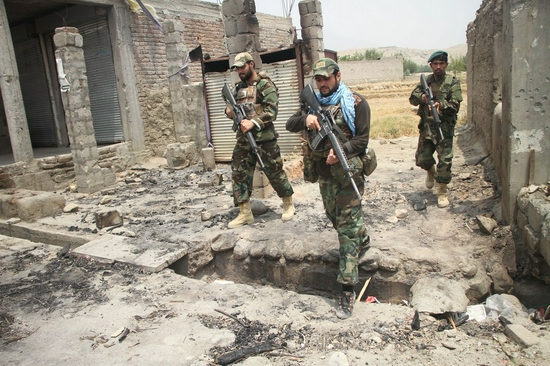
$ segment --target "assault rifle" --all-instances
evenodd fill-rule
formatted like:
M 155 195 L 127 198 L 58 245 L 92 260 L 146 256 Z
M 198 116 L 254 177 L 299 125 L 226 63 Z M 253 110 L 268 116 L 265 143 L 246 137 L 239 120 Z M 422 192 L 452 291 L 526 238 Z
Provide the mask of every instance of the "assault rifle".
M 242 120 L 246 118 L 246 114 L 242 105 L 238 104 L 237 103 L 230 88 L 226 82 L 222 89 L 222 95 L 227 104 L 229 105 L 232 110 L 233 124 L 232 128 L 235 133 L 239 128 Z M 259 153 L 259 148 L 251 132 L 249 130 L 245 135 L 253 151 L 256 155 L 259 163 L 262 169 L 266 167 L 265 166 Z
M 425 75 L 421 73 L 421 83 L 422 93 L 426 95 L 432 116 L 434 117 L 434 121 L 439 133 L 440 141 L 441 141 L 445 138 L 441 129 L 441 121 L 438 113 L 434 103 L 435 98 L 431 89 L 428 85 Z M 433 137 L 430 125 L 428 127 L 429 134 Z
M 310 107 L 318 117 L 320 123 L 321 129 L 311 142 L 312 149 L 315 150 L 328 138 L 330 140 L 332 147 L 349 179 L 359 200 L 361 200 L 361 195 L 352 176 L 353 176 L 351 167 L 350 167 L 341 144 L 334 133 L 334 129 L 340 132 L 335 122 L 332 114 L 330 110 L 323 110 L 310 84 L 308 84 L 300 94 L 300 99 Z

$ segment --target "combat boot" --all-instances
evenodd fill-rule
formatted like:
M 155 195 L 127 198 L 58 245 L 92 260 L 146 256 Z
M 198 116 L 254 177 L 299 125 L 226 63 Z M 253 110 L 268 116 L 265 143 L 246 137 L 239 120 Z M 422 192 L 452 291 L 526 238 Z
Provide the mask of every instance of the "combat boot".
M 284 197 L 282 198 L 283 202 L 283 211 L 282 216 L 281 218 L 283 222 L 291 220 L 295 212 L 295 208 L 293 203 L 292 196 L 287 196 L 289 197 Z
M 427 176 L 425 182 L 426 188 L 431 189 L 434 187 L 435 181 L 435 175 L 436 171 L 435 166 L 433 166 L 428 170 L 427 171 Z
M 253 214 L 250 206 L 250 202 L 246 202 L 239 204 L 239 207 L 240 211 L 237 217 L 227 225 L 229 229 L 240 227 L 247 224 L 251 224 L 255 221 L 254 220 Z
M 447 184 L 443 183 L 438 183 L 438 192 L 437 190 L 438 206 L 440 208 L 444 208 L 450 205 L 447 195 Z

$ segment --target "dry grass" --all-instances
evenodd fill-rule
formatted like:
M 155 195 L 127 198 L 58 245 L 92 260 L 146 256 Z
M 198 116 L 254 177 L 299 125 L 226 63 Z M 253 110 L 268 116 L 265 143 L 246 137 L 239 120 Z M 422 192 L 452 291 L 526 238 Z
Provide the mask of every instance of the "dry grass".
M 349 85 L 350 89 L 359 93 L 365 97 L 369 103 L 371 110 L 371 130 L 370 134 L 371 138 L 397 138 L 401 136 L 416 136 L 418 133 L 417 125 L 420 118 L 416 115 L 417 108 L 411 105 L 408 100 L 410 94 L 415 87 L 419 80 L 419 77 L 413 77 L 403 81 L 370 83 L 357 85 Z M 466 108 L 466 104 L 464 101 L 461 106 L 461 110 L 459 114 L 458 125 L 463 125 L 467 123 Z M 460 77 L 464 100 L 466 100 L 466 80 L 464 76 Z

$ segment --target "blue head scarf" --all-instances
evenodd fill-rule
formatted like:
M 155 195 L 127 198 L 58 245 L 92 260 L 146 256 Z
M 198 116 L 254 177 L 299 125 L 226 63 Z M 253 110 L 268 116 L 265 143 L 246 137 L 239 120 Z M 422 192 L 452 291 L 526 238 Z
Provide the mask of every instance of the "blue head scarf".
M 323 97 L 320 92 L 316 92 L 317 98 L 322 106 L 332 105 L 336 105 L 340 104 L 344 118 L 344 120 L 349 127 L 354 137 L 356 133 L 355 130 L 355 100 L 353 94 L 350 90 L 344 83 L 340 83 L 338 89 L 332 94 L 326 97 Z

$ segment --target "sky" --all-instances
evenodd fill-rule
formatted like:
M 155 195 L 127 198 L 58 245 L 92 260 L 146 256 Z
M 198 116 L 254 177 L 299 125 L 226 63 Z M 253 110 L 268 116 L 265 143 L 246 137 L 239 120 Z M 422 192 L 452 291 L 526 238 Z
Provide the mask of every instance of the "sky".
M 320 0 L 322 8 L 324 45 L 326 49 L 341 51 L 359 48 L 373 48 L 393 46 L 416 49 L 445 49 L 460 44 L 466 43 L 466 30 L 469 23 L 475 19 L 476 12 L 481 5 L 483 0 L 348 0 Z M 283 4 L 290 4 L 293 0 L 255 0 L 257 12 L 280 16 L 284 16 Z M 296 0 L 291 10 L 290 15 L 296 28 L 300 30 L 300 19 L 298 4 L 300 0 Z M 208 0 L 208 1 L 221 4 L 221 0 Z

